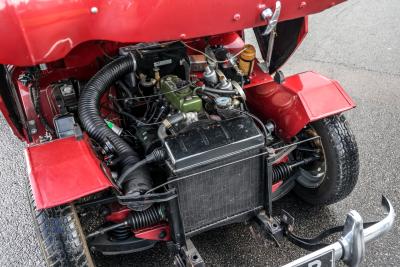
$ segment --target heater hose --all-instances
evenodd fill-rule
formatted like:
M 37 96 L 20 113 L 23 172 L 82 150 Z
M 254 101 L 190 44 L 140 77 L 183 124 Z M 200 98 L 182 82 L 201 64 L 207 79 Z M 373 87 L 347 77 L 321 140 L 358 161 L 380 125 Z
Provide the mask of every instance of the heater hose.
M 104 147 L 112 147 L 117 155 L 121 160 L 119 163 L 120 175 L 124 170 L 137 163 L 141 160 L 137 152 L 132 149 L 124 140 L 110 129 L 100 115 L 100 101 L 101 97 L 114 83 L 122 78 L 126 75 L 136 70 L 136 63 L 135 58 L 131 55 L 118 58 L 106 65 L 92 77 L 85 87 L 80 97 L 78 107 L 79 117 L 83 127 L 91 137 Z M 123 186 L 125 194 L 140 194 L 145 192 L 152 187 L 152 181 L 147 168 L 141 167 L 136 169 L 132 176 Z

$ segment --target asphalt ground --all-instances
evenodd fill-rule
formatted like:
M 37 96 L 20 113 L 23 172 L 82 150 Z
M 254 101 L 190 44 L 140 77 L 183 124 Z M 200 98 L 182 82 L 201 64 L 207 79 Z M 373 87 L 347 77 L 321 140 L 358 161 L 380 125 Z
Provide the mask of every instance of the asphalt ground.
M 286 209 L 296 217 L 296 232 L 303 235 L 313 235 L 328 227 L 343 223 L 347 212 L 351 209 L 359 211 L 366 221 L 378 219 L 383 216 L 380 201 L 382 193 L 388 197 L 396 208 L 400 208 L 399 180 L 400 166 L 399 137 L 400 123 L 400 3 L 396 0 L 365 1 L 353 0 L 310 18 L 310 33 L 300 48 L 283 69 L 284 73 L 288 75 L 307 70 L 315 70 L 328 77 L 338 80 L 358 105 L 356 109 L 345 113 L 357 138 L 360 154 L 361 165 L 359 181 L 353 193 L 344 201 L 328 207 L 318 209 L 308 206 L 290 194 L 275 205 L 275 210 Z M 1 117 L 0 127 L 0 266 L 44 266 L 39 249 L 36 243 L 24 187 L 26 173 L 23 152 L 24 145 L 13 136 Z M 307 252 L 287 242 L 282 242 L 280 248 L 276 248 L 272 243 L 264 242 L 252 236 L 248 226 L 239 224 L 217 229 L 197 236 L 193 240 L 200 253 L 208 264 L 232 266 L 279 266 L 303 255 Z M 363 266 L 400 266 L 400 245 L 399 226 L 397 222 L 392 231 L 384 237 L 368 245 Z M 121 257 L 102 258 L 98 265 L 103 266 L 116 266 L 169 265 L 168 253 L 164 247 L 159 246 L 144 253 Z

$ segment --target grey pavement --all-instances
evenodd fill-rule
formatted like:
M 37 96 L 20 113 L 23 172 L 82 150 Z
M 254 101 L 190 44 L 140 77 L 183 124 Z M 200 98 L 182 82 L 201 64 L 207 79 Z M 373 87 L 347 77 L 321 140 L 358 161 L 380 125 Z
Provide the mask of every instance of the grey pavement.
M 400 3 L 396 0 L 365 1 L 353 0 L 311 17 L 309 35 L 297 52 L 283 69 L 284 73 L 288 75 L 307 70 L 314 70 L 339 81 L 358 104 L 356 109 L 346 113 L 359 145 L 361 166 L 359 182 L 350 197 L 337 204 L 318 209 L 310 207 L 290 195 L 277 204 L 276 210 L 285 209 L 294 215 L 297 221 L 296 230 L 299 234 L 306 235 L 315 234 L 327 227 L 342 224 L 348 211 L 354 209 L 360 212 L 366 221 L 379 219 L 382 214 L 380 207 L 380 198 L 383 193 L 390 199 L 396 208 L 400 210 L 400 154 L 399 149 L 400 129 Z M 0 224 L 0 266 L 39 266 L 43 265 L 35 238 L 24 190 L 25 164 L 22 150 L 24 145 L 12 136 L 3 119 L 0 119 L 0 205 L 1 209 Z M 201 234 L 193 239 L 200 253 L 209 264 L 221 265 L 266 266 L 279 266 L 305 254 L 305 251 L 283 241 L 280 248 L 253 238 L 247 225 L 233 225 Z M 400 266 L 400 247 L 399 224 L 396 223 L 393 230 L 385 237 L 367 246 L 367 255 L 362 266 Z M 171 264 L 165 247 L 159 246 L 145 253 L 122 257 L 100 258 L 99 266 L 123 265 L 121 266 L 166 265 Z

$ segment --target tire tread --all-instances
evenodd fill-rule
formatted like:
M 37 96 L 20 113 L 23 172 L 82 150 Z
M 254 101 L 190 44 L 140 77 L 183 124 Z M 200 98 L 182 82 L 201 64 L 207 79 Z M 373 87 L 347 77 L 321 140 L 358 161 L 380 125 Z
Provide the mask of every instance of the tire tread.
M 319 188 L 313 189 L 306 188 L 298 184 L 295 188 L 295 193 L 305 201 L 312 205 L 323 206 L 336 203 L 347 197 L 354 189 L 358 179 L 359 171 L 359 156 L 358 149 L 354 134 L 352 132 L 346 119 L 343 115 L 336 115 L 320 120 L 311 124 L 312 127 L 316 129 L 317 133 L 321 136 L 325 153 L 329 150 L 331 156 L 330 160 L 326 159 L 328 163 L 326 180 L 321 184 Z
M 37 211 L 31 187 L 27 182 L 27 193 L 33 218 L 34 226 L 41 251 L 47 266 L 51 267 L 68 266 L 78 266 L 83 267 L 90 266 L 94 266 L 88 249 L 84 240 L 84 236 L 82 232 L 78 218 L 73 204 L 69 204 L 48 209 L 38 210 Z

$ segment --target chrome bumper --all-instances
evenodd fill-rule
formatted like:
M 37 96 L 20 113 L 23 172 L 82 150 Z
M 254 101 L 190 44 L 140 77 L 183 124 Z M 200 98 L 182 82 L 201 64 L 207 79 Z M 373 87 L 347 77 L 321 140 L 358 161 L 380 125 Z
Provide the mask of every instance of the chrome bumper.
M 281 267 L 290 267 L 299 266 L 315 258 L 328 252 L 333 251 L 335 260 L 337 261 L 341 260 L 349 266 L 359 266 L 365 255 L 365 244 L 380 237 L 389 231 L 393 225 L 395 217 L 395 213 L 393 207 L 388 199 L 383 196 L 382 199 L 382 204 L 387 211 L 387 216 L 382 220 L 363 230 L 363 220 L 361 216 L 358 212 L 353 210 L 348 213 L 345 223 L 344 229 L 341 238 L 336 242 L 323 248 L 309 254 Z

